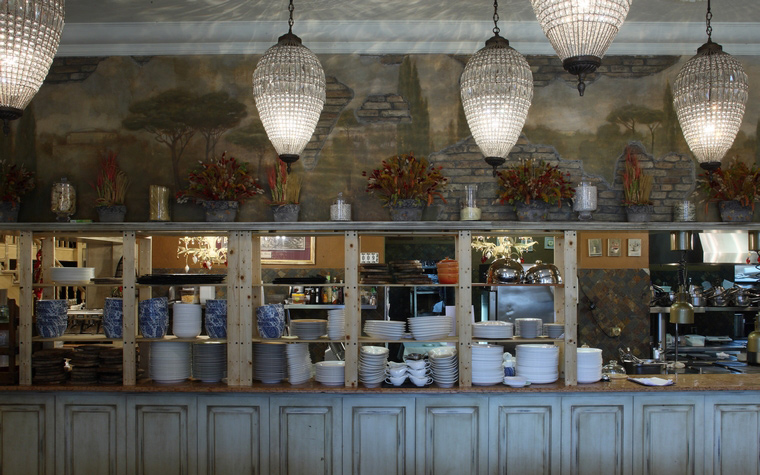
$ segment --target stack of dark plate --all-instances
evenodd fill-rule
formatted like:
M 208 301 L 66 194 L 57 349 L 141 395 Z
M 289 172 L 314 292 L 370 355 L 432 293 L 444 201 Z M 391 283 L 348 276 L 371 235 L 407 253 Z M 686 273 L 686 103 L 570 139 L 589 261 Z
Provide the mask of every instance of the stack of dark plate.
M 99 353 L 98 381 L 99 383 L 108 385 L 121 384 L 123 379 L 123 368 L 122 364 L 123 360 L 123 348 L 102 348 Z
M 428 285 L 433 283 L 429 276 L 424 271 L 421 262 L 418 260 L 401 260 L 397 261 L 391 261 L 390 264 L 395 282 L 400 284 L 421 285 Z
M 98 383 L 99 354 L 102 347 L 91 345 L 80 346 L 74 349 L 74 353 L 71 359 L 70 364 L 72 367 L 70 382 L 74 384 L 90 385 Z
M 64 383 L 67 379 L 67 373 L 65 365 L 66 359 L 73 355 L 73 351 L 69 349 L 58 348 L 38 350 L 32 354 L 32 363 L 33 375 L 32 380 L 33 384 L 59 384 Z
M 371 285 L 376 284 L 389 284 L 393 282 L 392 276 L 386 264 L 364 264 L 359 266 L 360 282 L 362 284 L 367 284 Z

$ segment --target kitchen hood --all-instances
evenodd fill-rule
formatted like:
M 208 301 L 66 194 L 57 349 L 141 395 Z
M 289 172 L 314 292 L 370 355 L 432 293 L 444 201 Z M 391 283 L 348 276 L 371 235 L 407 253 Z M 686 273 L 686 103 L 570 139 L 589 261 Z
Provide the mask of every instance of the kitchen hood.
M 722 263 L 745 264 L 749 254 L 748 245 L 748 235 L 746 231 L 734 231 L 732 232 L 708 232 L 698 233 L 699 238 L 703 249 L 703 263 Z

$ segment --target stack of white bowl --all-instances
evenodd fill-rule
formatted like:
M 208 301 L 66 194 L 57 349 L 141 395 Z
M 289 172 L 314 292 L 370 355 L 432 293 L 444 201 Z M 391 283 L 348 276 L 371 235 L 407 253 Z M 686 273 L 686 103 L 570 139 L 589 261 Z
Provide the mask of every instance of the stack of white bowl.
M 544 335 L 552 339 L 557 339 L 561 337 L 564 333 L 564 325 L 560 323 L 548 323 L 543 325 Z
M 516 346 L 516 375 L 524 378 L 529 382 L 538 384 L 555 382 L 558 378 L 559 348 L 553 345 L 535 344 L 522 344 Z
M 345 311 L 344 307 L 339 309 L 334 309 L 328 310 L 328 314 L 327 333 L 330 340 L 341 340 L 345 338 Z
M 158 383 L 176 383 L 184 381 L 191 377 L 191 343 L 187 342 L 152 342 L 150 345 L 150 350 L 149 373 L 152 380 Z
M 195 338 L 200 335 L 202 328 L 202 309 L 200 304 L 178 303 L 173 303 L 173 316 L 172 333 L 179 338 Z
M 439 347 L 428 350 L 428 360 L 430 364 L 431 374 L 433 380 L 439 387 L 448 388 L 452 387 L 458 381 L 459 371 L 458 355 L 456 347 Z
M 86 283 L 89 283 L 94 277 L 94 267 L 51 267 L 49 270 L 49 277 L 51 281 L 58 284 L 71 285 Z
M 310 356 L 308 350 L 308 343 L 294 343 L 286 345 L 288 377 L 290 384 L 301 384 L 309 380 L 312 375 L 312 365 Z
M 297 336 L 301 339 L 310 340 L 316 340 L 327 333 L 327 321 L 322 319 L 295 319 L 290 321 L 290 334 L 293 336 Z
M 364 331 L 369 337 L 384 340 L 400 340 L 404 334 L 406 323 L 403 321 L 375 320 L 367 320 L 364 325 Z
M 515 321 L 515 334 L 522 338 L 536 338 L 543 334 L 542 321 L 540 318 L 517 318 Z
M 474 338 L 495 339 L 503 339 L 512 338 L 514 335 L 514 326 L 511 322 L 499 321 L 483 321 L 483 322 L 472 323 L 472 335 Z
M 602 350 L 595 348 L 577 348 L 577 383 L 590 383 L 597 382 L 601 379 L 602 373 Z
M 504 347 L 497 345 L 488 345 L 474 344 L 472 347 L 472 385 L 492 385 L 502 383 L 504 378 L 503 359 Z
M 452 329 L 451 318 L 445 315 L 437 316 L 420 316 L 409 318 L 409 327 L 415 340 L 431 340 L 435 341 L 444 339 L 448 336 Z
M 193 368 L 192 366 L 193 377 L 207 383 L 214 383 L 219 382 L 225 377 L 227 357 L 226 354 L 226 344 L 218 342 L 199 342 L 193 344 Z
M 315 364 L 315 370 L 316 368 L 315 380 L 325 385 L 332 386 L 343 386 L 345 383 L 345 361 L 322 361 Z
M 387 361 L 389 352 L 388 348 L 376 346 L 362 346 L 359 355 L 359 380 L 367 387 L 378 387 L 384 380 Z
M 266 384 L 272 384 L 281 382 L 286 377 L 287 369 L 285 351 L 286 344 L 282 343 L 253 343 L 254 367 L 254 379 L 258 380 Z

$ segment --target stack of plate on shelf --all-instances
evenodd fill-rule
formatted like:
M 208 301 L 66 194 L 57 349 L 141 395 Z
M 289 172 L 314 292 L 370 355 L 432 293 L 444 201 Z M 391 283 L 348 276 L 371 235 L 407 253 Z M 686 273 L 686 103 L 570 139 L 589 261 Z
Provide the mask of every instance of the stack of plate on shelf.
M 481 322 L 477 322 L 472 325 L 472 335 L 474 338 L 495 339 L 503 339 L 512 338 L 514 334 L 514 326 L 511 322 L 497 321 L 485 321 Z
M 227 360 L 226 349 L 226 344 L 218 342 L 201 342 L 193 344 L 193 377 L 205 383 L 214 383 L 219 382 L 225 377 Z
M 561 337 L 564 333 L 564 325 L 559 323 L 548 323 L 543 325 L 544 335 L 552 339 L 557 339 Z
M 401 339 L 405 331 L 406 322 L 402 321 L 376 320 L 367 320 L 364 325 L 364 331 L 369 337 L 381 340 L 397 340 Z
M 295 319 L 290 321 L 290 336 L 297 336 L 301 339 L 310 340 L 315 340 L 326 334 L 327 334 L 327 320 L 319 319 Z
M 537 338 L 538 336 L 542 336 L 543 332 L 542 325 L 542 320 L 539 318 L 517 318 L 515 321 L 515 334 L 522 338 Z
M 312 366 L 311 359 L 308 350 L 308 343 L 294 343 L 286 345 L 288 377 L 289 382 L 294 385 L 303 383 L 307 381 L 311 378 Z
M 315 370 L 316 368 L 315 380 L 325 385 L 332 386 L 343 386 L 345 383 L 345 361 L 322 361 L 315 364 Z
M 271 384 L 278 383 L 285 379 L 287 374 L 287 369 L 285 351 L 286 344 L 282 343 L 253 343 L 254 367 L 254 379 L 258 380 L 266 384 Z
M 444 339 L 448 336 L 452 329 L 451 317 L 445 315 L 437 316 L 421 316 L 413 317 L 408 319 L 411 332 L 415 340 L 439 340 Z
M 522 344 L 516 346 L 516 375 L 524 378 L 531 383 L 551 383 L 557 381 L 558 377 L 559 348 L 553 345 L 533 344 Z
M 345 338 L 345 308 L 340 308 L 338 309 L 334 309 L 328 310 L 327 333 L 330 340 L 341 340 Z
M 431 375 L 434 381 L 439 387 L 448 388 L 452 387 L 458 380 L 459 373 L 458 370 L 458 360 L 457 349 L 454 347 L 439 347 L 428 350 L 428 358 L 430 365 Z
M 94 277 L 94 267 L 51 267 L 49 270 L 49 277 L 51 281 L 57 284 L 71 285 L 84 284 L 89 283 Z
M 358 267 L 360 279 L 360 283 L 365 284 L 381 284 L 392 283 L 393 279 L 387 264 L 363 264 Z
M 200 304 L 182 303 L 173 303 L 173 314 L 172 333 L 179 338 L 195 338 L 200 335 L 202 328 L 202 309 Z
M 595 348 L 577 348 L 577 383 L 590 383 L 597 382 L 601 379 L 602 373 L 602 350 Z
M 157 383 L 176 383 L 184 381 L 191 377 L 191 343 L 187 342 L 153 342 L 149 344 L 151 348 L 150 354 L 149 369 L 150 378 Z
M 418 260 L 399 260 L 388 262 L 392 270 L 394 281 L 401 284 L 422 285 L 428 285 L 432 283 L 432 281 L 428 275 L 424 273 L 424 270 L 420 261 Z
M 472 349 L 472 385 L 492 385 L 502 383 L 504 376 L 503 361 L 504 347 L 497 345 L 491 345 L 473 344 Z
M 385 379 L 385 373 L 389 349 L 384 347 L 372 346 L 362 346 L 359 355 L 359 380 L 367 387 L 378 387 Z

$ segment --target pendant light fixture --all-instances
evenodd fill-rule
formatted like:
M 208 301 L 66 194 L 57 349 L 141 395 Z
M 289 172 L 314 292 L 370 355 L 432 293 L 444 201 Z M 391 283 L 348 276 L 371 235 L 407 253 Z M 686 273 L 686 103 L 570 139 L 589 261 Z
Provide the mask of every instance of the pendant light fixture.
M 578 91 L 583 97 L 586 86 L 584 80 L 586 75 L 594 72 L 601 64 L 601 59 L 615 38 L 629 11 L 632 0 L 531 0 L 534 12 L 546 36 L 563 63 L 563 68 L 572 75 L 578 76 Z
M 9 121 L 20 118 L 24 110 L 38 91 L 47 75 L 58 48 L 64 23 L 64 0 L 1 0 L 0 5 L 0 118 L 3 122 L 3 130 L 6 135 L 10 132 Z
M 493 167 L 493 174 L 496 175 L 496 167 L 502 164 L 519 137 L 523 127 L 533 96 L 533 76 L 526 59 L 509 45 L 508 40 L 499 36 L 498 19 L 498 2 L 494 1 L 493 30 L 494 36 L 486 41 L 486 46 L 474 54 L 466 64 L 460 80 L 460 93 L 467 122 L 477 144 L 485 156 L 485 161 Z
M 253 74 L 253 94 L 260 118 L 268 137 L 276 150 L 281 160 L 287 164 L 287 171 L 291 172 L 291 164 L 297 161 L 313 134 L 325 102 L 325 73 L 316 55 L 303 45 L 300 38 L 292 33 L 294 5 L 290 0 L 289 7 L 288 33 L 280 37 L 277 44 L 269 48 L 260 60 Z
M 720 162 L 733 143 L 741 125 L 748 96 L 748 83 L 747 76 L 738 60 L 723 51 L 722 46 L 711 41 L 712 28 L 710 24 L 712 16 L 709 0 L 707 4 L 706 24 L 707 42 L 697 50 L 697 54 L 686 62 L 678 74 L 673 85 L 673 101 L 679 122 L 688 145 L 703 169 L 712 171 L 720 167 Z

